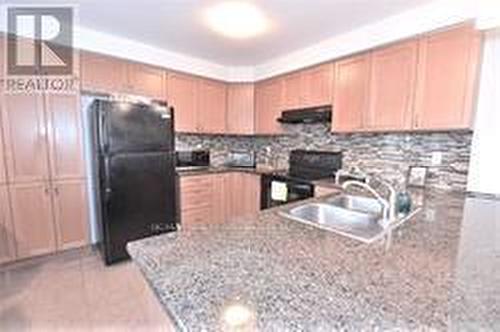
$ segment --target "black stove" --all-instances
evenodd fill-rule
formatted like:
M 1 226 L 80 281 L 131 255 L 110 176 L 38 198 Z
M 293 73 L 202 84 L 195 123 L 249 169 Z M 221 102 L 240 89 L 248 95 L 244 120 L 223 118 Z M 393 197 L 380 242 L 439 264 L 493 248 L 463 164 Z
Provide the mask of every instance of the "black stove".
M 289 168 L 288 172 L 278 172 L 265 175 L 262 177 L 261 208 L 264 209 L 300 200 L 309 198 L 314 196 L 314 186 L 313 181 L 321 179 L 334 177 L 337 170 L 342 168 L 342 151 L 334 151 L 294 150 L 290 152 L 289 163 Z

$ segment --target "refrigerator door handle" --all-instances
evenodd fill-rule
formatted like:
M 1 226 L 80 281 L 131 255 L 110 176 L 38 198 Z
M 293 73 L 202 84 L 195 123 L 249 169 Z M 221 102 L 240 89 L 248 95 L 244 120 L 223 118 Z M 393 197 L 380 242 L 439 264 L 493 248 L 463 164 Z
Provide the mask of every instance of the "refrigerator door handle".
M 109 147 L 108 136 L 106 128 L 105 114 L 101 113 L 99 115 L 99 127 L 98 125 L 99 134 L 101 145 L 101 149 L 103 152 L 107 152 Z

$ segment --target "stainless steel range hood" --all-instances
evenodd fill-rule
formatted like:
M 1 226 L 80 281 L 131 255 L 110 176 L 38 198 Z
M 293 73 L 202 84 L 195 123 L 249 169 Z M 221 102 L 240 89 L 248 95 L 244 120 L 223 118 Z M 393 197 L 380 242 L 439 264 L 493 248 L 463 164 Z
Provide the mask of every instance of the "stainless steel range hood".
M 331 105 L 323 106 L 292 110 L 283 111 L 281 117 L 276 120 L 281 123 L 296 124 L 304 124 L 321 123 L 330 122 L 332 117 L 332 109 Z

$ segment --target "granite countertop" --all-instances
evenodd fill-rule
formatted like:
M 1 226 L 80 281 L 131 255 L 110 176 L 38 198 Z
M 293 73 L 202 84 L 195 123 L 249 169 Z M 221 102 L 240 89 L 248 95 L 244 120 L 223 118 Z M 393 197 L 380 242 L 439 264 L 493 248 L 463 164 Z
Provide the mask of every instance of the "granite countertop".
M 500 330 L 500 202 L 461 194 L 421 193 L 419 198 L 424 204 L 423 211 L 394 231 L 390 247 L 381 242 L 366 244 L 281 217 L 277 214 L 283 207 L 263 211 L 257 215 L 225 223 L 201 226 L 129 243 L 128 250 L 150 284 L 166 311 L 181 330 L 198 331 L 233 330 L 229 322 L 244 321 L 238 330 L 286 331 L 377 330 L 397 329 L 478 330 Z
M 246 167 L 239 167 L 217 166 L 208 166 L 210 167 L 195 169 L 177 169 L 176 172 L 179 176 L 193 176 L 207 174 L 212 174 L 234 172 L 240 172 L 256 174 L 260 175 L 286 171 L 286 169 L 280 169 L 269 167 L 258 166 L 254 168 Z

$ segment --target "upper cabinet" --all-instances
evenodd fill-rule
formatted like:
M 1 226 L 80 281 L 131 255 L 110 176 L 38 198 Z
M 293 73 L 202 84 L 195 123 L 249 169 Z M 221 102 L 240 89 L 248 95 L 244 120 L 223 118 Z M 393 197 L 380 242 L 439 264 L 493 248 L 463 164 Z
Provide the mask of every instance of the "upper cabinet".
M 140 96 L 144 96 L 160 100 L 164 100 L 166 96 L 166 91 L 167 83 L 166 85 L 167 75 L 165 70 L 151 66 L 135 63 L 130 63 L 127 68 L 128 80 L 128 86 L 130 93 L 132 93 Z
M 365 116 L 368 104 L 369 92 L 370 64 L 370 54 L 364 54 L 342 60 L 335 63 L 335 77 L 333 103 L 332 131 L 337 132 L 343 132 L 354 131 L 363 129 Z
M 127 88 L 127 65 L 124 61 L 111 57 L 88 52 L 81 52 L 81 79 L 82 89 L 86 91 L 99 92 L 124 92 Z
M 286 75 L 282 78 L 283 82 L 283 109 L 290 110 L 309 107 L 328 105 L 332 103 L 333 68 L 333 64 L 329 63 L 306 69 Z
M 227 133 L 231 134 L 248 135 L 255 133 L 255 113 L 254 108 L 255 91 L 254 84 L 250 83 L 242 83 L 240 84 L 236 83 L 234 84 L 229 84 L 227 90 L 227 110 L 226 114 L 227 118 Z
M 222 134 L 226 132 L 226 112 L 227 92 L 225 83 L 204 79 L 198 79 L 198 88 L 197 99 L 198 103 L 197 108 L 198 128 L 201 133 Z
M 47 122 L 47 127 L 49 131 L 48 136 L 51 178 L 58 180 L 67 179 L 77 179 L 85 177 L 85 172 L 83 154 L 83 137 L 79 99 L 79 95 L 67 94 L 50 94 L 45 96 L 45 114 Z
M 165 99 L 166 89 L 166 72 L 162 69 L 151 66 L 135 63 L 103 55 L 86 52 L 82 52 L 81 59 L 81 67 L 82 89 L 86 91 L 110 93 L 127 93 L 161 100 Z
M 171 72 L 168 76 L 167 90 L 168 94 L 167 100 L 169 105 L 173 106 L 175 114 L 175 128 L 177 132 L 200 133 L 207 133 L 220 134 L 225 133 L 226 127 L 226 105 L 227 101 L 226 84 L 221 82 L 200 78 L 185 74 Z
M 302 97 L 302 106 L 307 107 L 328 105 L 332 105 L 332 96 L 334 76 L 334 67 L 332 63 L 328 63 L 306 69 L 302 71 L 301 85 Z
M 400 43 L 393 46 L 377 50 L 372 53 L 370 82 L 370 93 L 368 114 L 366 128 L 374 130 L 398 130 L 411 129 L 411 121 L 415 89 L 417 62 L 417 40 Z
M 480 56 L 481 34 L 470 25 L 462 25 L 450 29 L 425 35 L 416 40 L 400 42 L 391 46 L 339 61 L 335 64 L 334 99 L 332 131 L 337 132 L 426 130 L 439 130 L 470 129 L 472 125 L 478 66 Z
M 283 110 L 290 110 L 297 109 L 301 107 L 303 102 L 302 83 L 301 85 L 302 76 L 302 72 L 296 72 L 294 73 L 285 75 L 282 79 L 283 83 L 283 99 L 282 104 Z
M 47 129 L 45 122 L 44 107 L 44 96 L 33 94 L 4 95 L 4 104 L 2 117 L 5 142 L 5 150 L 7 165 L 9 182 L 14 182 L 19 183 L 23 182 L 44 181 L 49 179 Z
M 167 100 L 169 105 L 173 106 L 175 117 L 175 130 L 181 132 L 195 132 L 198 130 L 197 125 L 197 78 L 189 75 L 173 72 L 169 72 L 167 82 L 167 94 L 168 92 Z
M 481 40 L 481 34 L 470 25 L 465 25 L 449 30 L 430 34 L 421 38 L 419 45 L 419 57 L 418 78 L 414 120 L 414 128 L 428 130 L 469 128 L 472 126 L 473 104 L 474 99 Z
M 257 83 L 255 89 L 255 134 L 277 134 L 281 133 L 281 127 L 277 120 L 281 115 L 282 107 L 283 85 L 283 80 L 279 78 L 264 81 Z

